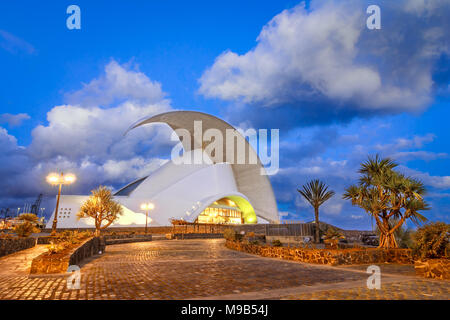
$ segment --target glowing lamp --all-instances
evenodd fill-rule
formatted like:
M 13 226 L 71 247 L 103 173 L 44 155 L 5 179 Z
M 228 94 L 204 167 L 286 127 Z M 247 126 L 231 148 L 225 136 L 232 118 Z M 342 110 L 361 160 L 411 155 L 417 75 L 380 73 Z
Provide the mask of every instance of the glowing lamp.
M 145 210 L 145 211 L 149 210 L 153 210 L 154 208 L 154 204 L 152 203 L 145 203 L 141 204 L 140 208 L 142 209 L 140 210 Z
M 65 175 L 64 176 L 64 181 L 67 185 L 68 184 L 75 182 L 76 178 L 76 176 L 72 174 L 67 174 Z
M 48 183 L 53 184 L 58 184 L 59 180 L 59 175 L 55 173 L 52 173 L 48 175 L 46 179 Z

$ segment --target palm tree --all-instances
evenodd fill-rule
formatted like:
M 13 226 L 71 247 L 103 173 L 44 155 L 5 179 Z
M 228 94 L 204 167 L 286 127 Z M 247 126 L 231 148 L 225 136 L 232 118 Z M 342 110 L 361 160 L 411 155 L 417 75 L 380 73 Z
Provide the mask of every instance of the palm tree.
M 394 170 L 397 164 L 388 158 L 382 159 L 377 155 L 374 157 L 370 157 L 366 162 L 362 163 L 359 172 L 362 175 L 359 180 L 359 184 L 348 187 L 342 198 L 351 200 L 353 205 L 357 205 L 366 211 L 370 215 L 374 217 L 378 228 L 380 232 L 380 240 L 379 247 L 386 248 L 394 248 L 399 247 L 395 238 L 395 233 L 403 224 L 408 219 L 417 224 L 426 221 L 425 217 L 418 212 L 421 210 L 428 210 L 430 206 L 422 199 L 425 193 L 425 189 L 423 183 L 416 179 L 404 175 Z
M 120 216 L 123 212 L 123 208 L 118 202 L 114 201 L 111 191 L 107 188 L 101 185 L 98 189 L 90 191 L 92 194 L 81 207 L 77 215 L 78 219 L 85 218 L 93 218 L 95 222 L 96 231 L 95 232 L 95 236 L 100 236 L 100 231 L 110 226 L 114 222 L 118 220 Z
M 317 179 L 313 180 L 302 186 L 302 190 L 298 189 L 296 190 L 313 206 L 315 213 L 315 241 L 316 243 L 320 242 L 319 219 L 319 208 L 323 203 L 331 198 L 335 193 L 334 191 L 330 190 L 328 192 L 328 186 L 324 183 Z

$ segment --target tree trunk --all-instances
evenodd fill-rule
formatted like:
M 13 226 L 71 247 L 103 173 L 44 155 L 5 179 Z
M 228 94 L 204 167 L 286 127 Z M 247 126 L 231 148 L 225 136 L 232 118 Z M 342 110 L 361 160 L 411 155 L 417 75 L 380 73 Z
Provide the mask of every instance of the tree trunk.
M 99 237 L 100 235 L 100 229 L 98 228 L 96 228 L 95 233 L 94 232 L 95 237 Z
M 383 219 L 383 227 L 378 229 L 380 229 L 380 235 L 379 248 L 383 248 L 387 249 L 392 248 L 397 248 L 398 246 L 394 233 L 391 230 L 388 219 Z
M 320 232 L 319 215 L 319 208 L 317 207 L 314 208 L 315 212 L 315 243 L 320 243 Z
M 393 233 L 383 234 L 385 233 L 380 233 L 380 241 L 379 248 L 389 249 L 390 248 L 397 248 L 398 246 L 397 242 Z

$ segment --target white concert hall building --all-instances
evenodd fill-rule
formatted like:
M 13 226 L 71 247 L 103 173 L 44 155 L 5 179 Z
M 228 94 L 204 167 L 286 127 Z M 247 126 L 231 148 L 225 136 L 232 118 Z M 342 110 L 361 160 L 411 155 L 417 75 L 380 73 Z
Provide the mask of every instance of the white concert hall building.
M 277 207 L 272 187 L 267 175 L 262 174 L 264 168 L 251 145 L 237 130 L 224 121 L 208 114 L 190 111 L 174 111 L 146 118 L 133 125 L 130 130 L 145 124 L 162 123 L 170 126 L 173 130 L 184 129 L 191 133 L 192 141 L 185 141 L 179 136 L 184 152 L 179 159 L 169 161 L 147 176 L 135 180 L 114 193 L 114 197 L 123 207 L 123 215 L 110 227 L 145 227 L 145 212 L 140 208 L 142 203 L 154 203 L 154 209 L 149 212 L 149 226 L 169 226 L 171 219 L 184 220 L 188 222 L 231 224 L 279 223 Z M 237 140 L 245 144 L 247 152 L 256 156 L 257 163 L 232 164 L 224 161 L 220 161 L 205 153 L 204 142 L 195 140 L 194 129 L 194 121 L 201 121 L 203 130 L 211 128 L 219 130 L 225 134 L 226 130 L 235 130 Z M 58 228 L 93 228 L 94 224 L 89 218 L 77 219 L 77 212 L 90 195 L 61 195 L 58 213 Z M 191 158 L 197 152 L 202 153 L 204 158 L 210 160 L 197 164 L 184 164 L 183 157 Z M 55 213 L 53 213 L 46 227 L 51 228 Z M 224 146 L 224 160 L 226 153 L 236 151 Z

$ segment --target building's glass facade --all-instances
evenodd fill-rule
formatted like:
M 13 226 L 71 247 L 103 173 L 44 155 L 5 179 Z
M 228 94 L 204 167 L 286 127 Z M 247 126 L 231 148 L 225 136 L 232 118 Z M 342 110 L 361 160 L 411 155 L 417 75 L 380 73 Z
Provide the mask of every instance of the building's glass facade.
M 234 202 L 229 199 L 224 198 L 217 201 L 212 204 L 201 213 L 198 217 L 196 223 L 222 224 L 239 224 L 243 223 L 242 218 L 242 212 Z

